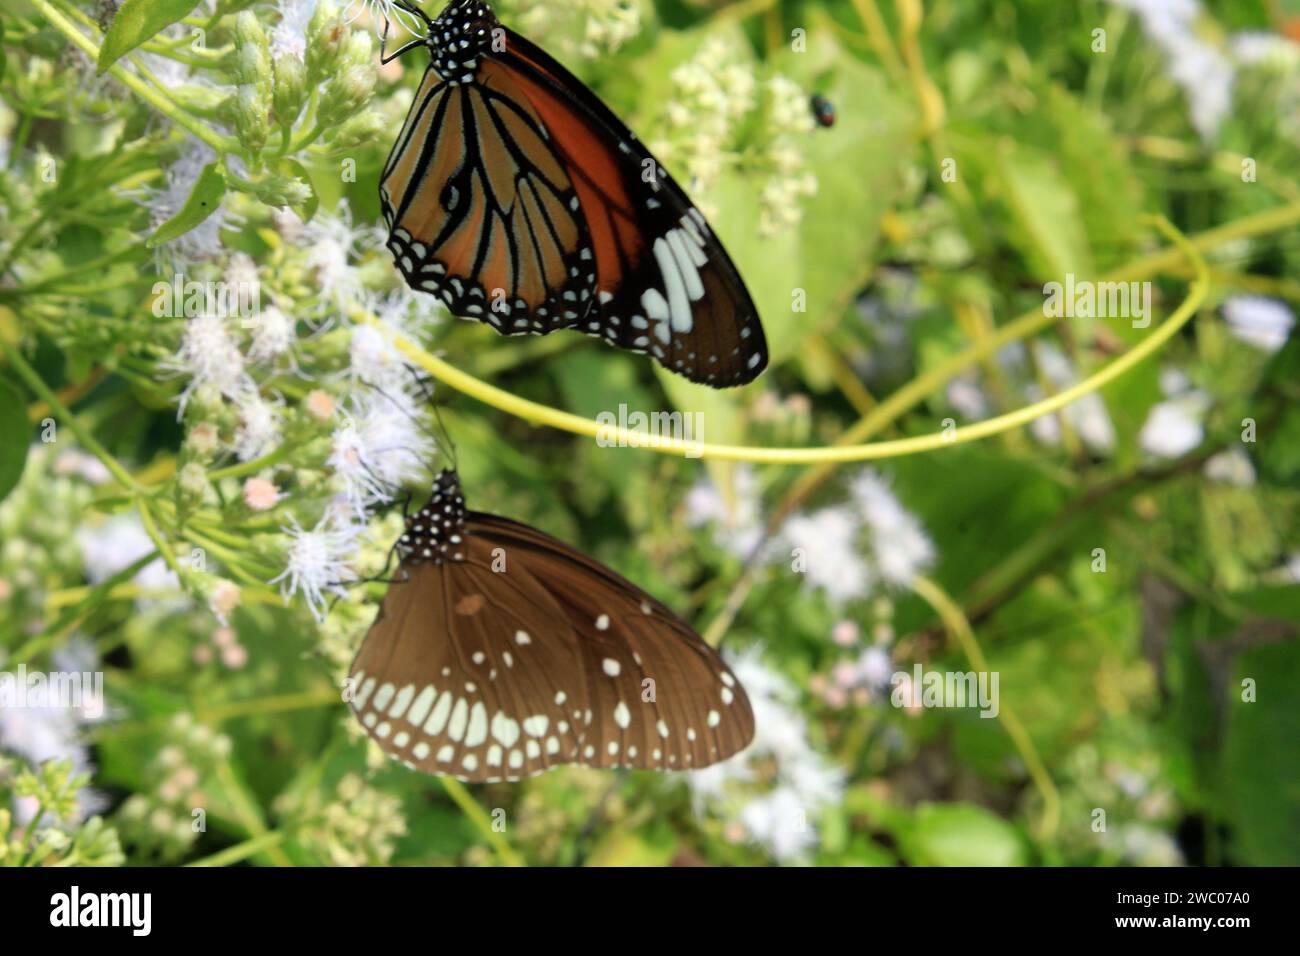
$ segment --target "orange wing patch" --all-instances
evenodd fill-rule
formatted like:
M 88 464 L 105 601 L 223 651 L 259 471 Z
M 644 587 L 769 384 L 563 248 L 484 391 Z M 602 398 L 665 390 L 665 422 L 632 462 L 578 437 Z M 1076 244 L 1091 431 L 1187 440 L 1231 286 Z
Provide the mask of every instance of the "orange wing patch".
M 489 322 L 501 332 L 545 332 L 577 323 L 587 311 L 596 283 L 591 241 L 570 176 L 549 142 L 546 126 L 504 68 L 486 60 L 475 84 L 441 84 L 430 69 L 385 172 L 381 193 L 390 227 L 390 247 L 411 286 L 441 295 L 452 311 Z

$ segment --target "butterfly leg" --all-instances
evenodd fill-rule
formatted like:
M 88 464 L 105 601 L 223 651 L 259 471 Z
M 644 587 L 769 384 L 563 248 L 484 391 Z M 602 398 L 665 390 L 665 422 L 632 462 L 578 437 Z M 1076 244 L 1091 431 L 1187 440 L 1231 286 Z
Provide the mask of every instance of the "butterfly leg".
M 389 56 L 385 54 L 385 48 L 390 22 L 386 16 L 383 34 L 381 38 L 381 64 L 386 64 L 399 58 L 407 52 L 420 46 L 426 45 L 426 37 L 419 37 L 405 44 Z M 394 5 L 401 9 L 414 14 L 420 17 L 428 28 L 432 29 L 433 24 L 422 10 L 408 3 L 398 2 Z
M 386 56 L 383 53 L 383 44 L 381 41 L 381 64 L 385 65 L 394 60 L 399 58 L 409 51 L 425 44 L 424 38 L 418 38 L 405 44 L 393 53 Z

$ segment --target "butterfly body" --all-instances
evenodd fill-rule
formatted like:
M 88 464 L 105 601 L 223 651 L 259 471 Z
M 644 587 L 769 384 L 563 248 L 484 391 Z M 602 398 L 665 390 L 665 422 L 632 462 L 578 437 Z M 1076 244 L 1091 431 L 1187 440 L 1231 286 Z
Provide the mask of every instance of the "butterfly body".
M 738 272 L 701 213 L 631 131 L 577 79 L 541 49 L 499 24 L 489 5 L 475 0 L 455 0 L 430 25 L 424 44 L 431 60 L 381 177 L 380 198 L 389 233 L 389 247 L 404 278 L 413 288 L 439 296 L 454 314 L 485 323 L 503 335 L 543 334 L 573 328 L 623 349 L 649 354 L 668 369 L 716 388 L 744 384 L 759 375 L 767 363 L 766 344 L 755 307 Z
M 519 779 L 562 764 L 672 770 L 699 769 L 740 751 L 753 737 L 753 717 L 745 692 L 721 658 L 665 606 L 609 569 L 544 533 L 498 516 L 466 510 L 457 474 L 444 470 L 424 507 L 410 518 L 398 546 L 401 568 L 353 665 L 351 708 L 384 751 L 414 769 L 481 782 Z

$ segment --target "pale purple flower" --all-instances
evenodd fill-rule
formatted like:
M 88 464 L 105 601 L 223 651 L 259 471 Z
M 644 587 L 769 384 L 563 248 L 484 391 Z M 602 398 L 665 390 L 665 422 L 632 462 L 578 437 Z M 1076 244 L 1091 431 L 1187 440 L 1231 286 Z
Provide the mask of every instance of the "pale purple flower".
M 1095 453 L 1104 454 L 1113 450 L 1116 438 L 1114 428 L 1101 396 L 1094 391 L 1084 395 L 1052 414 L 1041 416 L 1030 423 L 1030 433 L 1042 444 L 1052 447 L 1060 445 L 1060 416 L 1066 421 L 1088 449 Z M 1050 346 L 1042 346 L 1035 352 L 1040 369 L 1059 391 L 1074 385 L 1079 377 L 1073 362 L 1061 351 Z M 1037 384 L 1025 390 L 1032 402 L 1041 400 L 1046 396 Z
M 132 512 L 114 516 L 95 526 L 82 526 L 76 533 L 82 555 L 85 575 L 93 585 L 101 583 L 155 550 L 155 546 L 136 513 Z M 160 556 L 138 571 L 132 579 L 135 584 L 146 590 L 166 590 L 179 589 L 179 581 Z
M 894 665 L 889 651 L 885 648 L 878 645 L 874 645 L 863 651 L 857 662 L 857 670 L 862 682 L 871 688 L 882 688 L 888 684 L 894 671 Z
M 247 392 L 236 403 L 239 415 L 239 422 L 234 435 L 234 450 L 240 461 L 249 461 L 269 454 L 279 447 L 281 440 L 281 411 L 276 405 L 265 400 L 257 392 Z
M 763 531 L 756 475 L 752 467 L 741 464 L 732 471 L 731 495 L 726 495 L 706 476 L 688 491 L 684 502 L 686 522 L 691 527 L 712 526 L 714 539 L 721 547 L 740 557 L 747 557 L 762 539 Z
M 976 421 L 984 419 L 988 414 L 988 402 L 983 392 L 975 381 L 967 378 L 955 378 L 949 384 L 946 391 L 949 404 L 967 420 Z
M 842 800 L 845 775 L 812 747 L 809 741 L 807 723 L 798 706 L 800 694 L 785 676 L 765 664 L 755 652 L 746 652 L 733 661 L 733 669 L 740 683 L 746 687 L 754 715 L 756 730 L 754 741 L 746 751 L 730 760 L 684 775 L 697 811 L 739 820 L 752 840 L 764 846 L 778 861 L 787 862 L 803 857 L 817 842 L 814 820 L 826 807 Z M 775 778 L 769 790 L 759 790 L 770 778 L 775 766 Z
M 1139 446 L 1147 453 L 1158 458 L 1171 459 L 1181 457 L 1200 445 L 1204 438 L 1203 417 L 1208 401 L 1204 393 L 1192 392 L 1160 403 L 1152 407 L 1138 435 Z
M 793 787 L 783 786 L 750 801 L 741 812 L 740 819 L 751 839 L 765 846 L 778 862 L 792 862 L 804 857 L 817 843 L 816 833 L 809 819 L 809 809 Z
M 858 549 L 858 538 L 862 527 L 855 514 L 846 507 L 830 507 L 808 514 L 795 515 L 787 521 L 782 537 L 790 552 L 793 567 L 802 567 L 809 586 L 822 590 L 833 605 L 841 606 L 870 592 L 875 582 L 873 573 Z
M 1236 487 L 1252 487 L 1256 482 L 1256 472 L 1250 459 L 1242 447 L 1231 447 L 1212 456 L 1204 465 L 1204 473 L 1210 480 Z
M 254 363 L 270 365 L 285 356 L 293 357 L 293 350 L 297 342 L 296 322 L 276 305 L 269 305 L 260 310 L 257 315 L 244 322 L 252 327 L 252 339 L 248 353 L 248 359 Z
M 287 553 L 285 570 L 268 583 L 281 585 L 281 592 L 287 602 L 291 596 L 301 593 L 311 612 L 318 622 L 324 619 L 326 594 L 346 595 L 343 585 L 358 579 L 352 564 L 363 527 L 339 519 L 335 511 L 324 515 L 312 530 L 304 530 L 294 519 L 291 527 L 281 529 L 291 540 Z
M 434 454 L 431 439 L 418 427 L 414 406 L 402 393 L 376 394 L 355 400 L 350 418 L 335 431 L 328 463 L 342 483 L 347 500 L 358 516 L 363 516 L 370 505 L 391 501 L 393 491 L 407 481 L 417 479 L 424 475 Z
M 379 239 L 374 226 L 355 226 L 347 202 L 341 202 L 335 214 L 320 213 L 304 227 L 303 241 L 306 246 L 306 263 L 313 272 L 322 297 L 343 313 L 362 304 L 365 300 L 365 290 L 360 269 L 352 262 L 364 251 L 375 246 Z
M 870 543 L 874 566 L 883 581 L 897 587 L 908 587 L 913 579 L 933 564 L 935 556 L 934 546 L 918 519 L 905 509 L 882 477 L 871 469 L 866 469 L 853 480 L 850 491 L 870 532 Z
M 196 390 L 208 388 L 229 399 L 237 399 L 254 389 L 254 385 L 245 367 L 245 362 L 230 324 L 231 320 L 218 315 L 205 313 L 187 321 L 177 355 L 163 363 L 165 367 L 188 377 L 189 381 L 180 398 L 178 418 L 182 417 L 187 404 Z
M 1181 88 L 1188 103 L 1191 123 L 1205 140 L 1212 139 L 1231 107 L 1235 68 L 1230 58 L 1218 48 L 1202 39 L 1196 28 L 1196 22 L 1201 14 L 1200 0 L 1110 0 L 1115 4 L 1132 11 L 1138 16 L 1144 31 L 1165 54 L 1170 77 Z
M 111 480 L 112 476 L 106 465 L 98 458 L 76 449 L 70 449 L 59 453 L 54 462 L 53 469 L 54 473 L 60 475 L 75 475 L 92 485 L 98 486 Z
M 1227 299 L 1223 304 L 1223 314 L 1230 330 L 1235 337 L 1265 352 L 1274 353 L 1281 349 L 1286 342 L 1295 323 L 1295 317 L 1290 308 L 1280 300 L 1254 295 L 1238 295 Z
M 270 34 L 270 50 L 272 57 L 290 55 L 302 60 L 305 56 L 308 27 L 317 7 L 318 0 L 279 0 L 277 8 L 280 18 Z

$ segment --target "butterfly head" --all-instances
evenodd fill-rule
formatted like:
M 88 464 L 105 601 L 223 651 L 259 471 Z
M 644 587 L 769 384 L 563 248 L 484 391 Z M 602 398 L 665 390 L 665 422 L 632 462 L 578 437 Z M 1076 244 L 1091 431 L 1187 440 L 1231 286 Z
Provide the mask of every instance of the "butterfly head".
M 431 25 L 427 40 L 435 70 L 451 84 L 471 82 L 482 57 L 492 50 L 497 40 L 498 20 L 488 3 L 478 0 L 452 0 Z
M 459 477 L 455 471 L 445 468 L 433 482 L 430 498 L 420 510 L 407 518 L 406 528 L 399 542 L 404 564 L 431 561 L 437 564 L 464 560 L 466 513 Z

